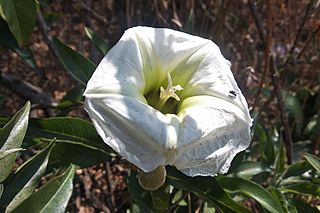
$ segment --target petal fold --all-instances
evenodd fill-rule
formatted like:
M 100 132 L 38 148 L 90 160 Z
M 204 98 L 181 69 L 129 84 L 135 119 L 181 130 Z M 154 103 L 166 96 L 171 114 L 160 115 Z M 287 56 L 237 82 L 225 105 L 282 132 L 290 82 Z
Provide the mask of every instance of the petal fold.
M 218 174 L 227 172 L 231 162 L 235 155 L 249 146 L 250 142 L 250 132 L 251 120 L 244 111 L 233 104 L 220 98 L 205 96 L 200 96 L 186 99 L 184 104 L 190 104 L 186 109 L 179 114 L 182 119 L 178 145 L 178 156 L 175 160 L 174 165 L 185 174 L 189 176 L 195 176 L 199 175 L 206 176 L 214 176 Z M 199 104 L 192 104 L 185 102 L 196 102 Z

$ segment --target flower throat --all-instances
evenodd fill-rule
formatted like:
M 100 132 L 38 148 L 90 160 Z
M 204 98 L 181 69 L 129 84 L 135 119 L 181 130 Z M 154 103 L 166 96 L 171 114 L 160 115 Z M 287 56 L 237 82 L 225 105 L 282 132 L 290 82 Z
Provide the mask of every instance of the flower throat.
M 179 96 L 175 93 L 178 91 L 184 90 L 183 89 L 181 85 L 177 85 L 173 86 L 173 84 L 171 76 L 169 72 L 167 74 L 167 78 L 168 84 L 166 89 L 164 89 L 161 85 L 160 89 L 157 89 L 150 92 L 145 95 L 149 105 L 150 105 L 154 108 L 160 111 L 164 114 L 169 114 L 167 113 L 173 114 L 177 114 L 177 109 L 178 103 L 180 100 Z

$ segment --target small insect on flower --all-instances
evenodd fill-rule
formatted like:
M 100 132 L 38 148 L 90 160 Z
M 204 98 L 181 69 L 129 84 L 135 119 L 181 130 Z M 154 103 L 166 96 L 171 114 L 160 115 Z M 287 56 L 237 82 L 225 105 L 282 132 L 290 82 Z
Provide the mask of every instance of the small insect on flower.
M 236 94 L 237 96 L 236 91 L 232 90 L 231 90 L 229 92 L 229 97 L 234 98 L 236 98 Z
M 251 119 L 246 101 L 237 85 L 230 68 L 230 62 L 223 57 L 218 47 L 210 40 L 169 29 L 145 27 L 135 27 L 127 30 L 116 45 L 112 48 L 102 60 L 89 81 L 85 93 L 85 107 L 98 133 L 106 143 L 122 156 L 142 170 L 139 176 L 139 182 L 145 189 L 152 190 L 159 188 L 165 181 L 166 174 L 165 165 L 172 165 L 188 176 L 214 176 L 218 174 L 227 172 L 231 162 L 235 155 L 249 146 Z

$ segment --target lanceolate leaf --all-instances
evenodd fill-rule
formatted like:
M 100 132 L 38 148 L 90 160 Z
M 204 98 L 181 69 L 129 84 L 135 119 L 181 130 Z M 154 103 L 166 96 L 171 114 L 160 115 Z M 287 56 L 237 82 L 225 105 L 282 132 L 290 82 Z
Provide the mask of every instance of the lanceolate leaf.
M 275 161 L 274 165 L 275 169 L 275 173 L 279 175 L 280 174 L 283 172 L 285 165 L 285 150 L 284 145 L 282 141 L 280 141 L 279 147 L 277 152 Z
M 2 9 L 3 15 L 5 19 L 9 26 L 10 30 L 13 34 L 18 42 L 20 46 L 27 44 L 35 24 L 36 18 L 36 1 L 34 0 L 0 0 L 0 5 Z
M 23 59 L 40 75 L 43 75 L 43 73 L 38 67 L 36 63 L 32 52 L 30 48 L 28 47 L 20 48 L 16 40 L 10 31 L 8 26 L 6 22 L 0 18 L 0 44 L 6 46 L 6 47 L 11 49 L 14 51 Z
M 308 161 L 316 170 L 317 171 L 320 173 L 320 159 L 317 157 L 311 154 L 307 153 L 305 153 L 305 156 Z
M 1 199 L 2 195 L 4 189 L 4 185 L 2 184 L 0 184 L 0 197 Z
M 183 31 L 188 33 L 193 34 L 194 32 L 194 30 L 195 18 L 193 9 L 191 9 L 189 13 L 188 19 L 183 29 Z
M 1 130 L 0 128 L 0 153 L 4 153 L 8 150 L 19 148 L 20 148 L 21 144 L 26 132 L 28 124 L 28 119 L 30 108 L 30 104 L 28 101 L 26 104 Z M 3 182 L 11 172 L 13 165 L 14 165 L 17 154 L 18 153 L 14 152 L 13 153 L 0 160 L 0 166 L 1 170 L 0 177 L 0 182 Z
M 57 38 L 53 38 L 52 42 L 55 53 L 66 70 L 69 73 L 84 86 L 86 85 L 88 81 L 96 67 L 96 65 L 88 59 L 83 56 L 69 47 L 63 43 Z
M 20 152 L 18 151 L 22 151 L 25 149 L 20 148 L 17 148 L 13 149 L 7 150 L 3 152 L 0 152 L 0 160 L 12 154 L 13 153 Z
M 75 171 L 75 165 L 70 165 L 63 175 L 49 182 L 22 202 L 19 206 L 12 211 L 18 213 L 22 212 L 26 213 L 43 212 L 47 212 L 64 213 L 69 200 L 72 193 L 73 187 L 73 179 Z
M 287 199 L 285 195 L 280 192 L 277 188 L 273 187 L 269 187 L 269 190 L 272 196 L 280 202 L 283 210 L 283 212 L 296 212 L 296 210 L 294 206 L 290 205 L 290 204 Z M 288 210 L 290 209 L 291 211 Z
M 257 123 L 256 126 L 255 131 L 255 135 L 257 135 L 259 144 L 260 146 L 262 156 L 262 160 L 267 163 L 269 164 L 273 164 L 275 158 L 274 147 L 274 146 L 271 139 L 268 136 L 268 134 L 265 128 L 259 123 Z
M 285 99 L 285 105 L 287 109 L 288 110 L 290 115 L 294 118 L 297 125 L 297 129 L 300 134 L 301 128 L 302 130 L 303 118 L 303 112 L 301 104 L 299 100 L 296 95 L 290 94 L 291 93 L 286 93 L 285 95 L 284 93 Z
M 184 175 L 171 167 L 167 167 L 167 182 L 177 188 L 191 191 L 197 194 L 198 196 L 212 205 L 218 206 L 225 212 L 240 212 L 242 213 L 247 212 L 251 212 L 247 208 L 233 201 L 231 197 L 221 187 L 217 181 L 212 177 L 194 177 L 192 178 Z
M 81 167 L 87 167 L 95 165 L 101 162 L 105 162 L 111 159 L 109 153 L 106 153 L 85 147 L 78 144 L 69 143 L 61 142 L 57 142 L 51 153 L 48 165 L 47 171 L 46 173 L 50 172 L 54 169 L 56 168 L 67 167 L 71 163 Z
M 35 143 L 40 143 L 52 141 L 54 138 L 56 143 L 51 153 L 47 170 L 49 173 L 53 168 L 66 167 L 71 163 L 83 167 L 91 166 L 99 162 L 108 160 L 113 152 L 101 139 L 96 132 L 96 130 L 90 122 L 77 118 L 59 117 L 61 118 L 35 119 L 31 119 L 30 122 L 26 138 L 26 146 L 29 146 Z
M 102 55 L 105 55 L 111 47 L 111 45 L 99 35 L 91 30 L 90 28 L 85 27 L 85 32 L 87 36 L 98 50 L 99 50 Z
M 284 192 L 286 192 L 298 194 L 305 194 L 317 196 L 320 196 L 320 186 L 312 183 L 308 181 L 304 181 L 304 182 L 299 183 L 287 186 L 281 187 L 280 190 Z
M 234 192 L 240 192 L 254 199 L 258 202 L 265 208 L 269 211 L 275 213 L 279 213 L 283 212 L 279 201 L 273 198 L 273 196 L 265 189 L 261 186 L 251 181 L 240 178 L 231 178 L 223 176 L 221 176 L 217 179 L 224 189 Z
M 30 119 L 30 124 L 27 133 L 26 138 L 28 142 L 32 141 L 36 142 L 47 141 L 52 141 L 54 138 L 57 143 L 62 142 L 74 144 L 82 146 L 109 154 L 110 148 L 104 143 L 96 132 L 94 126 L 89 122 L 85 120 L 79 118 L 63 117 L 55 117 L 57 118 L 37 119 Z M 28 144 L 25 145 L 28 146 Z
M 46 169 L 50 153 L 54 143 L 52 143 L 36 155 L 30 159 L 21 166 L 18 169 L 15 173 L 10 179 L 6 180 L 4 184 L 6 189 L 3 194 L 3 198 L 0 201 L 0 207 L 6 207 L 6 211 L 9 212 L 13 210 L 16 207 L 32 193 L 38 184 L 39 180 L 43 175 Z
M 306 161 L 300 161 L 290 165 L 289 165 L 283 173 L 282 175 L 282 179 L 288 178 L 292 176 L 299 176 L 301 175 L 312 168 L 310 164 Z
M 231 167 L 231 170 L 230 168 L 229 173 L 235 176 L 240 177 L 246 179 L 250 179 L 254 176 L 264 172 L 266 172 L 270 173 L 271 171 L 271 169 L 269 168 L 264 164 L 260 162 L 244 161 L 236 167 Z

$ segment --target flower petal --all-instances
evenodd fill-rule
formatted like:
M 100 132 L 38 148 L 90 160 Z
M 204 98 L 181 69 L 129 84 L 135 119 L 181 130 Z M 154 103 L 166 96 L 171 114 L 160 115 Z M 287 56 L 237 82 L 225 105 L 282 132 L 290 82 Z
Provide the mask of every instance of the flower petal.
M 86 108 L 99 134 L 107 144 L 125 158 L 146 172 L 150 172 L 161 165 L 172 164 L 189 176 L 202 175 L 215 175 L 220 172 L 226 172 L 233 157 L 249 145 L 251 120 L 246 102 L 235 80 L 229 67 L 230 63 L 223 57 L 219 49 L 212 41 L 169 29 L 158 29 L 146 27 L 135 27 L 126 31 L 120 40 L 108 53 L 104 58 L 88 83 L 85 93 L 86 99 Z M 165 115 L 148 105 L 148 92 L 164 91 L 165 83 L 180 86 L 184 90 L 176 89 L 175 99 L 179 99 L 177 115 L 169 114 Z M 167 73 L 171 74 L 172 82 L 168 82 Z
M 189 176 L 195 176 L 199 175 L 208 176 L 213 176 L 219 173 L 226 173 L 233 158 L 236 154 L 249 146 L 250 142 L 250 133 L 251 119 L 248 119 L 248 115 L 242 109 L 226 100 L 219 98 L 207 96 L 197 96 L 185 100 L 183 104 L 190 105 L 180 112 L 179 117 L 183 119 L 180 131 L 178 146 L 178 156 L 173 164 L 184 173 Z
M 149 106 L 132 98 L 119 95 L 105 95 L 105 98 L 86 98 L 86 103 L 85 107 L 99 134 L 107 144 L 126 159 L 134 164 L 146 172 L 150 172 L 160 165 L 166 165 L 167 158 L 166 157 L 165 148 L 173 144 L 176 144 L 177 138 L 177 132 L 179 132 L 179 125 L 176 125 L 177 121 L 177 118 L 166 116 Z

